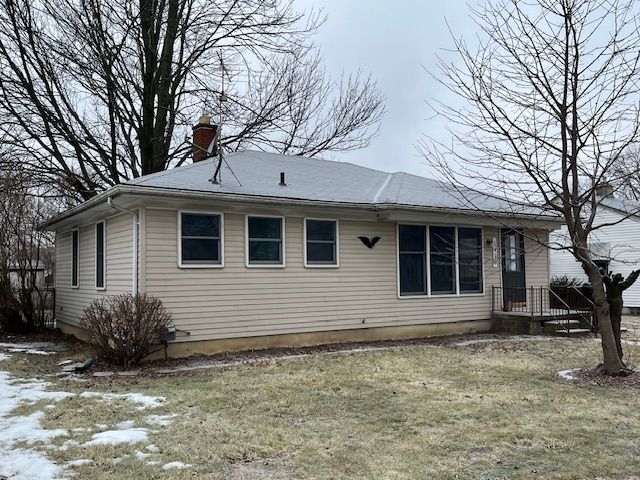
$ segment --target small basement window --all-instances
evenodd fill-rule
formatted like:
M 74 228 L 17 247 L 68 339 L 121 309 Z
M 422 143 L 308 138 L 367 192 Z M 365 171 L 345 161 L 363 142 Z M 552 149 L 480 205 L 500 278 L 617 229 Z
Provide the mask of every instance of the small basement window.
M 306 253 L 305 266 L 337 266 L 338 262 L 337 229 L 337 221 L 331 220 L 305 219 L 305 236 L 306 240 L 305 249 Z
M 247 266 L 284 266 L 284 219 L 280 217 L 252 216 L 247 216 Z
M 222 239 L 223 221 L 222 214 L 186 212 L 180 212 L 180 267 L 215 267 L 223 265 L 223 254 Z

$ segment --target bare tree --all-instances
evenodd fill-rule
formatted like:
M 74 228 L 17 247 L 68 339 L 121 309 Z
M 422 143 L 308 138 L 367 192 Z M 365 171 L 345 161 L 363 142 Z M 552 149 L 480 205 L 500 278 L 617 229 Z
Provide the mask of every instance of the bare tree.
M 324 19 L 318 12 L 298 13 L 290 0 L 168 0 L 164 1 L 102 0 L 0 0 L 0 116 L 4 115 L 0 128 L 5 130 L 20 159 L 27 159 L 31 172 L 50 183 L 57 183 L 86 200 L 104 188 L 135 177 L 180 165 L 189 158 L 189 148 L 184 140 L 194 120 L 202 113 L 215 113 L 223 79 L 227 84 L 224 133 L 224 146 L 232 150 L 248 146 L 288 153 L 314 155 L 321 152 L 347 150 L 366 146 L 375 133 L 383 111 L 383 100 L 373 81 L 357 73 L 337 81 L 329 79 L 310 39 Z
M 614 188 L 619 195 L 623 198 L 636 201 L 640 201 L 640 146 L 636 145 L 632 145 L 620 158 L 618 162 L 614 165 L 612 177 L 615 181 Z
M 535 0 L 530 2 L 496 0 L 472 10 L 480 32 L 472 47 L 463 39 L 455 39 L 455 62 L 440 57 L 441 82 L 463 101 L 463 106 L 441 102 L 434 105 L 450 126 L 453 141 L 450 145 L 427 137 L 420 147 L 430 163 L 447 179 L 467 191 L 480 190 L 508 198 L 521 207 L 542 205 L 562 218 L 570 238 L 569 245 L 549 245 L 554 248 L 567 248 L 580 263 L 593 288 L 595 311 L 601 334 L 605 370 L 609 374 L 623 374 L 626 370 L 616 348 L 602 276 L 592 258 L 589 241 L 590 235 L 606 225 L 594 221 L 601 198 L 597 189 L 607 180 L 616 182 L 614 167 L 639 138 L 640 38 L 636 5 L 634 1 L 568 0 Z
M 22 321 L 12 327 L 27 331 L 43 327 L 45 323 L 53 315 L 50 295 L 45 284 L 45 272 L 53 273 L 53 239 L 50 232 L 40 231 L 36 227 L 50 217 L 57 208 L 49 200 L 38 195 L 28 175 L 20 171 L 0 171 L 0 217 L 2 221 L 0 232 L 0 307 L 15 309 Z

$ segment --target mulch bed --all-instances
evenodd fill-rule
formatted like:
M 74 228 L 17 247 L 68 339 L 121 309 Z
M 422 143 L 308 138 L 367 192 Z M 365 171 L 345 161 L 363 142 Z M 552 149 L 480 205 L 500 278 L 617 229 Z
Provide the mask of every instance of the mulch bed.
M 574 371 L 572 373 L 574 383 L 591 386 L 602 386 L 624 388 L 640 388 L 640 373 L 636 372 L 633 372 L 626 376 L 611 376 L 606 374 L 600 366 L 592 369 L 582 369 Z

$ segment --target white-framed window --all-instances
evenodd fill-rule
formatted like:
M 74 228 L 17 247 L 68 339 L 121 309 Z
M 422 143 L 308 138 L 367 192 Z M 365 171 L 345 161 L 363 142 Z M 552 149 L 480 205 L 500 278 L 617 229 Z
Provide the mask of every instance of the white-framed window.
M 71 231 L 71 284 L 72 288 L 78 288 L 79 286 L 79 229 L 75 229 Z
M 339 263 L 339 247 L 338 240 L 339 236 L 337 220 L 329 219 L 304 218 L 304 253 L 305 267 L 338 267 Z
M 180 210 L 178 214 L 178 267 L 183 268 L 219 268 L 224 266 L 224 216 L 220 212 L 184 211 Z
M 400 297 L 419 296 L 427 296 L 483 294 L 483 240 L 482 229 L 478 227 L 463 227 L 432 225 L 398 224 L 397 232 L 398 250 L 398 288 Z
M 246 255 L 246 267 L 270 267 L 281 268 L 285 266 L 285 219 L 281 216 L 251 215 L 245 215 L 245 229 L 246 243 L 245 247 Z
M 96 289 L 103 290 L 106 288 L 106 280 L 105 282 L 106 274 L 106 223 L 102 221 L 95 224 L 95 285 Z

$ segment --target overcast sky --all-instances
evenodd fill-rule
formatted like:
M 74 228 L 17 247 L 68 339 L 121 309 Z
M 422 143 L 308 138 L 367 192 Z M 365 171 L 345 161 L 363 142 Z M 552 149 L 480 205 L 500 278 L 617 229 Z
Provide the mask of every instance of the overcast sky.
M 431 79 L 425 69 L 433 70 L 436 54 L 452 44 L 445 20 L 457 34 L 474 31 L 474 27 L 468 15 L 468 7 L 464 1 L 447 1 L 401 0 L 394 2 L 363 0 L 295 0 L 300 9 L 321 8 L 329 16 L 314 40 L 320 47 L 328 69 L 335 75 L 345 72 L 353 72 L 360 68 L 363 73 L 371 73 L 386 98 L 386 114 L 383 119 L 380 134 L 368 148 L 344 154 L 323 155 L 327 158 L 346 161 L 386 171 L 404 171 L 430 177 L 429 168 L 416 152 L 415 146 L 422 134 L 428 131 L 440 137 L 445 134 L 440 119 L 429 119 L 432 113 L 424 101 L 434 97 L 444 101 L 453 96 Z

